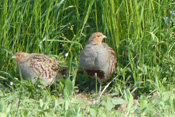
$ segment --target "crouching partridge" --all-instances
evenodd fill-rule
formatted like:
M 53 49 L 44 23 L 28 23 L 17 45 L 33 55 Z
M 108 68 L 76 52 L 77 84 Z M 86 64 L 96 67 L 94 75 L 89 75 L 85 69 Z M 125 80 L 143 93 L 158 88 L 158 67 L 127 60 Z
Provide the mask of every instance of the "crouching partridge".
M 53 84 L 56 80 L 57 79 L 62 78 L 62 76 L 61 72 L 64 68 L 65 67 L 61 67 L 62 63 L 62 62 L 47 56 L 42 54 L 32 53 L 31 54 L 23 52 L 17 52 L 12 58 L 16 59 L 17 63 L 17 71 L 21 72 L 23 78 L 26 79 L 31 79 L 32 81 L 32 83 L 34 83 L 38 80 L 43 84 L 46 86 L 49 85 Z
M 103 39 L 107 37 L 100 32 L 94 32 L 90 37 L 86 45 L 82 51 L 81 50 L 80 57 L 80 67 L 85 70 L 87 74 L 94 77 L 96 73 L 97 77 L 97 78 L 100 83 L 100 87 L 99 94 L 101 91 L 101 87 L 102 83 L 109 79 L 114 72 L 116 68 L 117 59 L 115 51 L 105 43 L 102 42 Z

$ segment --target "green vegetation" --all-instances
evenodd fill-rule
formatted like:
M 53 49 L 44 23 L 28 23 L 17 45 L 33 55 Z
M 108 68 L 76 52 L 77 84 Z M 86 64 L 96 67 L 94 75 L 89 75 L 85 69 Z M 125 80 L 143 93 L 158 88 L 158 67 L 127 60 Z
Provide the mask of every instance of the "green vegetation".
M 0 3 L 0 116 L 84 116 L 142 116 L 171 116 L 175 115 L 175 28 L 175 4 L 174 0 L 81 0 L 1 0 Z M 79 54 L 91 33 L 99 31 L 103 32 L 108 38 L 104 40 L 115 50 L 118 57 L 118 62 L 116 71 L 111 84 L 107 89 L 101 100 L 98 104 L 89 104 L 95 97 L 95 80 L 83 73 L 76 72 L 79 70 Z M 49 87 L 43 87 L 38 84 L 33 85 L 30 81 L 23 80 L 18 74 L 15 68 L 17 63 L 11 59 L 12 55 L 18 51 L 41 53 L 54 57 L 65 62 L 68 66 L 71 73 L 57 83 Z M 66 53 L 70 54 L 66 58 Z

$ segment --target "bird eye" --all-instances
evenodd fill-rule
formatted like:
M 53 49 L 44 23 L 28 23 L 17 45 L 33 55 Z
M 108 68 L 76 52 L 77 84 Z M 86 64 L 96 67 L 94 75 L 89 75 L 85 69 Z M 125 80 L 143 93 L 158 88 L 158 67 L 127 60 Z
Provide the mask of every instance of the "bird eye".
M 16 56 L 21 56 L 19 54 Z
M 97 35 L 97 37 L 100 37 L 100 35 Z

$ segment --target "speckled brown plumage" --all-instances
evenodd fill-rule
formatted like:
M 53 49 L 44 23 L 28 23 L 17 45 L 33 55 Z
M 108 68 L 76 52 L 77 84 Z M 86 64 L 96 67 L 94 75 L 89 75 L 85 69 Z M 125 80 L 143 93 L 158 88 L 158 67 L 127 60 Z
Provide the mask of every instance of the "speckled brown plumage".
M 32 79 L 32 82 L 35 83 L 37 79 L 38 80 L 40 79 L 45 86 L 50 85 L 54 83 L 56 79 L 62 78 L 62 76 L 61 71 L 65 69 L 64 67 L 60 67 L 64 64 L 62 62 L 47 56 L 42 54 L 32 53 L 31 54 L 23 52 L 18 52 L 11 58 L 15 58 L 17 62 L 17 70 L 20 71 L 24 79 Z

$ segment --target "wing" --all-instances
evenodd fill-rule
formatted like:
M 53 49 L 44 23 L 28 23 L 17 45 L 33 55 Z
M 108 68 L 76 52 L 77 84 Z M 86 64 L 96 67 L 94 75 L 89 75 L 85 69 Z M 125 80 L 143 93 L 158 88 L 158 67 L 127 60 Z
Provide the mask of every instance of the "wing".
M 46 78 L 50 78 L 48 79 L 55 77 L 57 73 L 60 68 L 61 61 L 59 61 L 50 57 L 46 56 L 47 55 L 38 54 L 34 54 L 29 58 L 30 64 L 31 62 L 30 66 L 32 70 L 33 69 L 36 74 L 40 77 Z
M 113 74 L 116 69 L 117 57 L 115 52 L 112 48 L 107 45 L 108 44 L 103 43 L 103 45 L 106 49 L 107 47 L 108 53 L 108 61 L 109 67 L 108 65 L 108 70 L 109 76 L 108 74 L 109 77 Z

